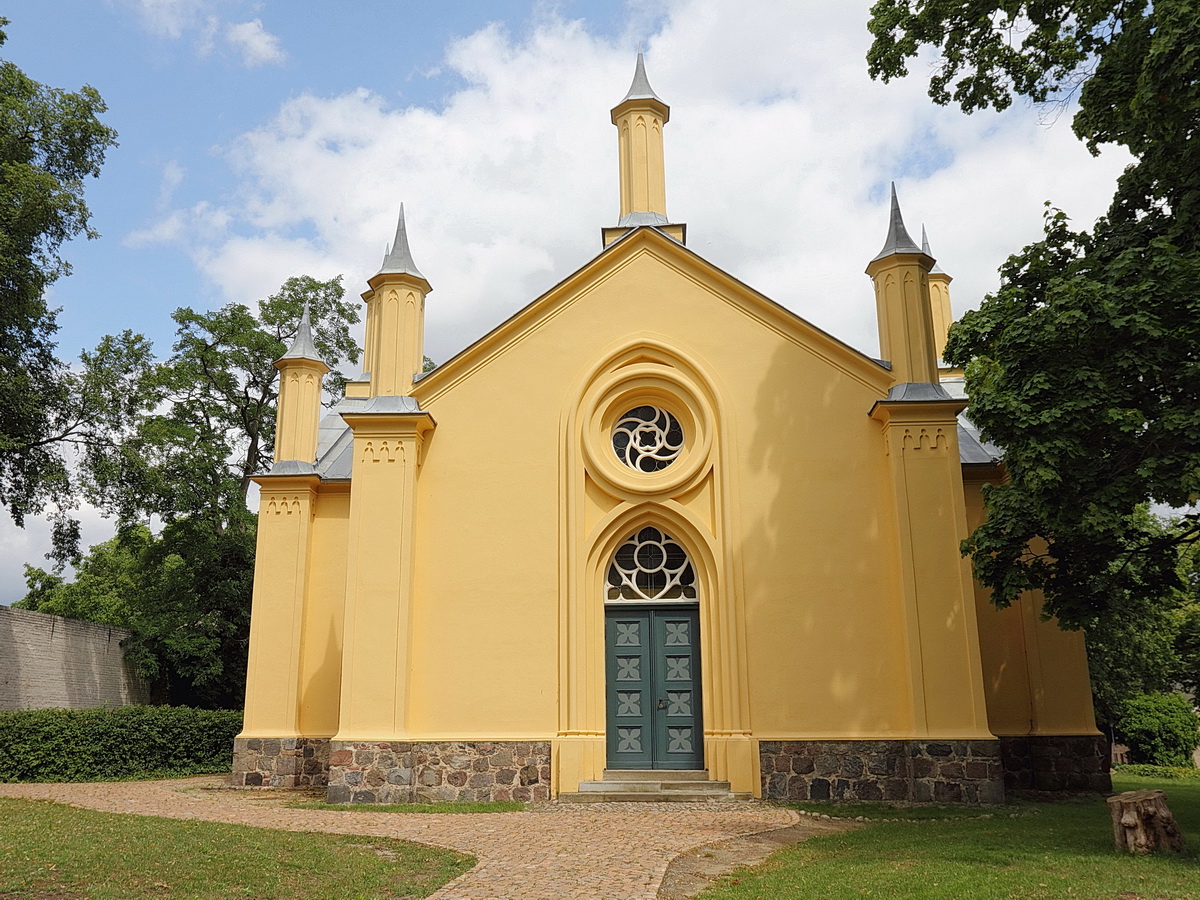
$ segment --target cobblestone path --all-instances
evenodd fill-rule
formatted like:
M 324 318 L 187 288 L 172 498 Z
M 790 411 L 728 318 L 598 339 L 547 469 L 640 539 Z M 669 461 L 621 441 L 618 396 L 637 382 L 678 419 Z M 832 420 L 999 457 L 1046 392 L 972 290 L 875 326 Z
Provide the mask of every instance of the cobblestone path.
M 295 796 L 280 792 L 221 789 L 224 780 L 217 776 L 170 781 L 72 784 L 0 784 L 0 796 L 45 799 L 108 812 L 224 822 L 287 830 L 371 835 L 415 841 L 467 852 L 479 859 L 475 867 L 431 896 L 440 900 L 653 900 L 670 861 L 690 849 L 795 824 L 799 817 L 791 811 L 754 803 L 659 804 L 655 803 L 543 804 L 528 812 L 473 814 L 405 814 L 295 809 L 284 805 Z

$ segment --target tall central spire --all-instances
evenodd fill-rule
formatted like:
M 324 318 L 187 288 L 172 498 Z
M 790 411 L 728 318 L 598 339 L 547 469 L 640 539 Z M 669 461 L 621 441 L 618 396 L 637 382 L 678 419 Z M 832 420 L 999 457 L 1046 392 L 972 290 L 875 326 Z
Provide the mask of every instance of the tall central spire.
M 619 237 L 628 229 L 644 225 L 659 227 L 682 243 L 685 233 L 684 226 L 671 224 L 666 214 L 663 127 L 669 119 L 670 107 L 654 92 L 647 77 L 643 53 L 639 49 L 633 80 L 627 94 L 611 112 L 611 120 L 618 130 L 619 146 L 620 219 L 617 227 L 603 230 L 606 245 Z

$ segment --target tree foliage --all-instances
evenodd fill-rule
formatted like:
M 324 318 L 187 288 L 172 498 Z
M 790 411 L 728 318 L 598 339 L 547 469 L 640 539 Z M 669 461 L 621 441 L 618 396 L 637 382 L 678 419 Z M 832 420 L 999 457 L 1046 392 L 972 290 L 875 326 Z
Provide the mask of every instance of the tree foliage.
M 1200 721 L 1190 703 L 1181 694 L 1143 694 L 1130 699 L 1123 704 L 1117 730 L 1120 739 L 1130 747 L 1130 762 L 1163 766 L 1194 767 L 1193 754 L 1200 742 Z
M 1184 597 L 1179 616 L 1178 626 L 1174 638 L 1177 657 L 1179 661 L 1176 679 L 1177 683 L 1194 697 L 1200 700 L 1200 544 L 1191 544 L 1181 552 L 1180 573 L 1184 586 Z
M 1136 509 L 1147 502 L 1186 508 L 1200 493 L 1200 82 L 1200 18 L 1193 0 L 1137 0 L 1123 3 L 959 0 L 879 0 L 872 9 L 869 71 L 884 80 L 906 74 L 906 61 L 928 45 L 940 50 L 929 92 L 936 103 L 957 102 L 966 111 L 1006 107 L 1018 96 L 1037 102 L 1079 100 L 1072 128 L 1094 153 L 1104 144 L 1123 145 L 1135 158 L 1119 180 L 1109 210 L 1090 231 L 1073 229 L 1061 211 L 1048 211 L 1044 237 L 1004 263 L 1001 288 L 953 327 L 944 357 L 966 371 L 971 415 L 986 437 L 1004 448 L 1009 482 L 987 491 L 988 519 L 966 543 L 979 578 L 1003 606 L 1031 587 L 1045 591 L 1047 611 L 1071 628 L 1125 607 L 1134 597 L 1163 597 L 1178 586 L 1177 550 L 1200 539 L 1200 522 L 1194 513 L 1183 517 L 1174 531 L 1148 528 Z
M 69 501 L 69 479 L 57 439 L 72 420 L 71 377 L 54 353 L 55 311 L 46 304 L 45 289 L 71 269 L 58 252 L 62 244 L 75 236 L 96 237 L 84 197 L 84 178 L 97 176 L 107 150 L 115 144 L 116 132 L 98 120 L 107 109 L 99 94 L 89 85 L 71 93 L 32 81 L 12 62 L 0 59 L 0 501 L 18 525 L 54 501 Z M 7 19 L 0 19 L 0 46 L 5 42 Z
M 75 581 L 67 582 L 59 574 L 27 566 L 28 593 L 22 607 L 123 626 L 134 632 L 125 647 L 127 656 L 170 702 L 219 708 L 240 705 L 244 691 L 256 523 L 245 502 L 252 476 L 268 471 L 272 463 L 277 403 L 275 362 L 295 337 L 304 307 L 310 307 L 317 350 L 330 362 L 357 361 L 360 353 L 348 330 L 358 319 L 358 309 L 345 301 L 340 277 L 325 282 L 301 275 L 290 279 L 254 311 L 238 303 L 205 314 L 186 307 L 176 311 L 177 335 L 170 358 L 159 361 L 145 338 L 130 332 L 105 337 L 94 351 L 83 354 L 81 373 L 72 376 L 72 400 L 80 415 L 59 440 L 80 449 L 78 488 L 92 504 L 119 520 L 118 535 L 81 558 L 63 548 L 78 563 Z M 161 534 L 152 534 L 146 522 L 163 522 Z M 330 388 L 336 391 L 345 378 L 335 371 Z
M 1168 693 L 1182 689 L 1199 697 L 1200 679 L 1200 545 L 1190 544 L 1183 547 L 1178 555 L 1178 576 L 1184 587 L 1157 595 L 1150 593 L 1126 593 L 1117 606 L 1119 613 L 1096 614 L 1084 624 L 1095 711 L 1098 722 L 1112 727 L 1119 721 L 1125 703 L 1140 695 Z M 1178 526 L 1174 520 L 1158 519 L 1141 508 L 1134 516 L 1146 532 L 1172 533 Z
M 274 449 L 277 371 L 274 364 L 295 337 L 305 303 L 310 306 L 316 348 L 332 366 L 343 360 L 357 362 L 360 353 L 348 329 L 360 319 L 357 308 L 345 300 L 340 276 L 325 282 L 297 275 L 259 304 L 257 312 L 234 302 L 215 312 L 199 312 L 187 307 L 176 310 L 177 336 L 170 359 L 155 363 L 143 338 L 128 332 L 104 339 L 94 353 L 85 355 L 85 373 L 111 373 L 115 368 L 125 375 L 126 405 L 119 421 L 110 421 L 84 437 L 83 489 L 88 501 L 128 522 L 156 515 L 169 522 L 184 517 L 204 517 L 220 530 L 225 522 L 239 522 L 252 476 L 269 470 Z M 327 391 L 338 392 L 346 377 L 335 368 L 326 379 Z M 109 396 L 107 409 L 114 409 L 123 398 Z
M 122 644 L 126 657 L 152 686 L 158 698 L 171 703 L 209 708 L 240 708 L 244 692 L 255 531 L 253 516 L 244 512 L 242 523 L 215 533 L 202 518 L 185 518 L 167 525 L 157 537 L 142 523 L 122 528 L 116 536 L 93 547 L 80 561 L 73 582 L 37 567 L 26 565 L 27 594 L 15 607 L 78 619 L 100 622 L 130 629 L 133 634 Z

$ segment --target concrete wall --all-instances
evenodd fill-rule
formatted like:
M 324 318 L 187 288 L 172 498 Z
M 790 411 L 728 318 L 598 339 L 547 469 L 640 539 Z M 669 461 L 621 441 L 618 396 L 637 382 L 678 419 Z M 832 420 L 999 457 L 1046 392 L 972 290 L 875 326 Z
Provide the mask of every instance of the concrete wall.
M 141 704 L 150 702 L 147 688 L 124 660 L 120 642 L 130 634 L 126 629 L 0 606 L 0 710 L 50 708 L 84 708 Z

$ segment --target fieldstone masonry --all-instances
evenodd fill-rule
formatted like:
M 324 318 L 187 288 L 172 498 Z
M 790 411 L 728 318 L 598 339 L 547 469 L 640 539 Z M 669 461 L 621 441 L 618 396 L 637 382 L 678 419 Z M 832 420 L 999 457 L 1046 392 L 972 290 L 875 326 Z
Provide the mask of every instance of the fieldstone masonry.
M 329 754 L 330 740 L 322 738 L 286 738 L 280 739 L 236 738 L 234 744 L 232 784 L 239 787 L 278 787 L 283 788 L 322 787 L 328 783 Z
M 1107 739 L 1102 735 L 1080 736 L 1029 736 L 1000 738 L 1004 768 L 1005 788 L 1011 790 L 1029 790 L 1041 792 L 1111 792 L 1110 753 Z
M 328 803 L 390 803 L 468 801 L 542 801 L 550 799 L 550 742 L 332 742 L 329 760 Z
M 759 744 L 763 798 L 774 800 L 839 800 L 963 803 L 1001 803 L 1004 799 L 1004 778 L 999 741 L 954 741 L 883 740 L 879 741 L 764 741 Z

